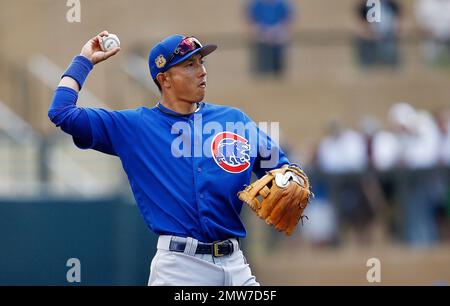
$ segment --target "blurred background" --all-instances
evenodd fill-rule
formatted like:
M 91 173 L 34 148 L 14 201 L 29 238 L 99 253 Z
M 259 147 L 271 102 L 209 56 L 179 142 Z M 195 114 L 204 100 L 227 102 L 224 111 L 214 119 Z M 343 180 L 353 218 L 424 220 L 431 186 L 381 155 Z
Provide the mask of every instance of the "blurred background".
M 248 0 L 193 0 L 187 1 L 165 0 L 68 0 L 0 0 L 0 275 L 0 285 L 71 285 L 66 278 L 68 258 L 78 258 L 81 263 L 81 285 L 146 285 L 151 259 L 155 251 L 156 236 L 148 231 L 137 209 L 119 160 L 96 152 L 76 150 L 70 137 L 54 127 L 47 117 L 48 106 L 62 73 L 87 40 L 105 29 L 121 38 L 122 52 L 111 60 L 96 66 L 81 94 L 78 105 L 120 109 L 155 105 L 159 98 L 148 72 L 147 55 L 154 43 L 173 33 L 197 36 L 201 41 L 219 44 L 219 50 L 207 58 L 209 84 L 206 101 L 239 107 L 256 121 L 280 121 L 281 141 L 291 160 L 302 165 L 310 173 L 316 197 L 305 213 L 309 217 L 294 235 L 287 238 L 271 229 L 244 207 L 242 215 L 248 228 L 248 237 L 242 243 L 254 273 L 263 285 L 367 285 L 368 259 L 377 257 L 381 264 L 381 285 L 449 285 L 450 274 L 450 0 L 382 0 L 375 11 L 363 0 Z

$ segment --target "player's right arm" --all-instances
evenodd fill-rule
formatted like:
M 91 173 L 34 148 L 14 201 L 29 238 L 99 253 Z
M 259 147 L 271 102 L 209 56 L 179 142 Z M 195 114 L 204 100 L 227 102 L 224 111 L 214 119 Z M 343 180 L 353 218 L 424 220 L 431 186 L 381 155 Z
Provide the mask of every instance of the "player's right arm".
M 97 110 L 81 108 L 77 107 L 78 94 L 82 87 L 88 75 L 95 65 L 118 53 L 120 49 L 119 47 L 107 52 L 102 51 L 100 45 L 101 38 L 108 35 L 108 31 L 103 31 L 96 36 L 90 39 L 82 48 L 80 55 L 76 56 L 69 67 L 64 74 L 54 94 L 52 102 L 49 108 L 48 115 L 51 121 L 65 132 L 73 136 L 75 143 L 82 148 L 93 148 L 106 153 L 112 154 L 116 153 L 111 144 L 105 130 L 98 128 L 103 124 L 96 124 L 105 118 L 114 116 L 109 112 L 104 110 Z M 102 114 L 96 117 L 95 114 Z
M 91 61 L 92 65 L 95 65 L 101 62 L 106 60 L 110 57 L 116 54 L 120 51 L 120 48 L 116 48 L 107 52 L 102 51 L 100 45 L 101 38 L 110 34 L 106 31 L 104 31 L 89 40 L 83 47 L 81 51 L 80 55 L 86 58 Z M 58 87 L 65 87 L 70 88 L 74 90 L 78 93 L 81 89 L 82 83 L 81 85 L 73 78 L 68 76 L 64 76 L 59 83 Z

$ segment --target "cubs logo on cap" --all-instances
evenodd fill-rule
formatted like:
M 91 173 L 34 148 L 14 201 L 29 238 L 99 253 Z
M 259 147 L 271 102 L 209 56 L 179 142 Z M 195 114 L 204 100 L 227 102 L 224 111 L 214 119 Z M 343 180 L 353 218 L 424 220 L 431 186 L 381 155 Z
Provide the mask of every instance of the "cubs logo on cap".
M 224 170 L 230 173 L 240 173 L 246 170 L 250 167 L 250 154 L 249 156 L 250 146 L 248 140 L 241 136 L 230 132 L 224 132 L 216 134 L 211 144 L 211 152 L 216 164 Z
M 156 66 L 161 69 L 162 68 L 165 66 L 167 61 L 166 60 L 164 56 L 163 55 L 159 55 L 156 59 L 155 62 Z

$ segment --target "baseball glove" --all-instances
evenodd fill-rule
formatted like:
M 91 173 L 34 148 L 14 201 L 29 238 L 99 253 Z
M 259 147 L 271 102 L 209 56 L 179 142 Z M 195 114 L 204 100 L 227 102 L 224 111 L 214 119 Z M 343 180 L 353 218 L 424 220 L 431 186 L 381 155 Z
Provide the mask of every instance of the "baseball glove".
M 265 176 L 248 186 L 242 191 L 238 192 L 239 199 L 246 203 L 256 212 L 258 216 L 279 231 L 283 232 L 288 236 L 292 234 L 300 219 L 304 218 L 303 212 L 313 196 L 308 178 L 302 169 L 294 164 L 267 172 Z

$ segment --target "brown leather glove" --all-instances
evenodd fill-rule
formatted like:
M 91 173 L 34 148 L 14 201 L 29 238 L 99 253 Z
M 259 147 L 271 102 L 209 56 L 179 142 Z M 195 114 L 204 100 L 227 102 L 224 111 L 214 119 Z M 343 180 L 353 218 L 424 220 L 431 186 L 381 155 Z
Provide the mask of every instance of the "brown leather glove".
M 238 193 L 239 199 L 248 204 L 257 214 L 262 219 L 279 231 L 283 232 L 288 236 L 292 234 L 296 227 L 300 219 L 304 217 L 303 212 L 313 196 L 308 178 L 302 169 L 295 165 L 290 165 L 267 172 L 267 174 Z

